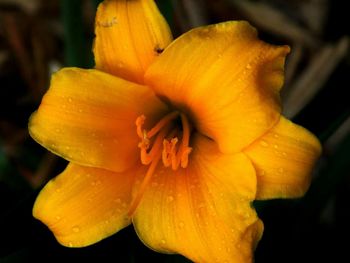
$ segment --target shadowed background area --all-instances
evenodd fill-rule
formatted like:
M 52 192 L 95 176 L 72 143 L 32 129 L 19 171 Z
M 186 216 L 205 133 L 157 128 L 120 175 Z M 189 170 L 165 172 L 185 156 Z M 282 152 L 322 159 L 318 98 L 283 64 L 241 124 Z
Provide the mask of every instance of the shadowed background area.
M 270 43 L 291 45 L 292 51 L 287 59 L 285 84 L 282 94 L 284 115 L 316 134 L 323 144 L 323 154 L 315 168 L 311 188 L 303 198 L 296 200 L 281 200 L 261 201 L 253 203 L 265 225 L 264 235 L 255 253 L 256 262 L 340 262 L 348 257 L 348 242 L 344 242 L 350 234 L 348 223 L 350 219 L 349 199 L 350 185 L 350 104 L 347 89 L 349 85 L 348 77 L 350 72 L 349 23 L 346 1 L 310 0 L 159 0 L 158 4 L 176 36 L 194 27 L 230 20 L 247 20 L 258 29 L 260 38 Z M 31 210 L 37 194 L 46 182 L 64 169 L 66 162 L 50 153 L 33 141 L 28 135 L 27 124 L 29 116 L 38 106 L 49 85 L 50 75 L 64 66 L 93 67 L 92 47 L 94 18 L 98 0 L 0 0 L 0 262 L 51 262 L 91 260 L 95 262 L 190 262 L 181 256 L 159 254 L 150 250 L 139 241 L 132 227 L 128 227 L 117 234 L 89 247 L 78 249 L 71 249 L 60 246 L 46 227 L 32 217 Z

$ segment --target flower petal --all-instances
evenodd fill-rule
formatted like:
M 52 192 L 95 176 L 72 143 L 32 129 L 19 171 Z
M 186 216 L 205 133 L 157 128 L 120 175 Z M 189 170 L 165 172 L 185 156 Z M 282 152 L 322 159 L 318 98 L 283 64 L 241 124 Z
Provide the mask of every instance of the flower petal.
M 149 88 L 129 82 L 96 70 L 85 70 L 73 68 L 66 68 L 55 74 L 52 79 L 50 88 L 44 97 L 38 111 L 32 115 L 29 125 L 29 130 L 32 137 L 41 144 L 50 150 L 66 159 L 82 165 L 104 168 L 115 171 L 122 171 L 129 167 L 137 160 L 139 153 L 135 122 L 136 118 L 141 114 L 157 117 L 165 107 L 163 103 L 158 100 Z M 148 120 L 152 123 L 152 117 Z
M 252 251 L 260 238 L 264 227 L 251 206 L 251 201 L 255 198 L 256 184 L 256 178 L 254 169 L 250 161 L 244 154 L 224 155 L 219 152 L 214 142 L 202 136 L 198 136 L 192 144 L 196 146 L 190 156 L 190 162 L 187 168 L 174 171 L 163 167 L 158 169 L 145 193 L 141 202 L 134 215 L 133 223 L 140 238 L 146 245 L 157 251 L 168 253 L 179 253 L 196 262 L 252 262 Z
M 33 215 L 47 225 L 54 234 L 57 240 L 64 246 L 77 247 L 83 247 L 94 243 L 115 233 L 130 224 L 130 219 L 127 215 L 128 206 L 131 200 L 131 189 L 138 170 L 135 168 L 122 173 L 115 173 L 100 169 L 86 167 L 75 165 L 70 163 L 65 171 L 49 182 L 41 191 L 34 205 L 33 211 Z
M 145 71 L 148 67 L 159 54 L 172 40 L 171 32 L 165 20 L 162 16 L 153 0 L 134 0 L 132 1 L 124 0 L 118 1 L 105 1 L 99 5 L 96 17 L 95 30 L 96 37 L 94 47 L 96 68 L 120 77 L 140 83 L 143 83 L 143 76 Z
M 278 124 L 266 134 L 251 145 L 244 151 L 251 160 L 256 169 L 258 182 L 257 199 L 263 199 L 293 197 L 299 197 L 303 195 L 309 186 L 311 178 L 311 171 L 315 162 L 319 156 L 321 151 L 321 147 L 319 142 L 316 137 L 304 128 L 293 123 L 282 116 Z
M 285 56 L 289 51 L 289 47 L 285 46 L 278 47 L 266 44 L 258 39 L 256 30 L 246 22 L 227 22 L 194 29 L 183 35 L 172 43 L 150 67 L 145 76 L 146 83 L 156 91 L 156 93 L 166 98 L 172 103 L 186 111 L 192 116 L 198 130 L 218 142 L 221 151 L 227 153 L 238 152 L 275 125 L 279 119 L 280 109 L 279 90 L 283 83 L 283 72 Z

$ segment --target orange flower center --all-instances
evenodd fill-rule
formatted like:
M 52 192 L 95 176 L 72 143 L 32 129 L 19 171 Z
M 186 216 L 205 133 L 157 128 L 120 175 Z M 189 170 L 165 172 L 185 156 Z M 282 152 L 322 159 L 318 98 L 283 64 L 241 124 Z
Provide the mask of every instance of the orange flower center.
M 148 170 L 130 207 L 128 215 L 132 216 L 141 200 L 144 193 L 160 160 L 162 160 L 164 167 L 170 167 L 176 171 L 179 167 L 186 168 L 188 164 L 188 157 L 192 150 L 192 149 L 189 145 L 191 130 L 191 126 L 186 115 L 177 111 L 173 111 L 165 116 L 152 128 L 148 131 L 143 128 L 146 118 L 143 114 L 136 119 L 136 131 L 141 140 L 138 146 L 140 149 L 140 155 L 142 164 L 149 165 Z M 181 121 L 181 127 L 178 126 L 176 122 L 180 117 Z

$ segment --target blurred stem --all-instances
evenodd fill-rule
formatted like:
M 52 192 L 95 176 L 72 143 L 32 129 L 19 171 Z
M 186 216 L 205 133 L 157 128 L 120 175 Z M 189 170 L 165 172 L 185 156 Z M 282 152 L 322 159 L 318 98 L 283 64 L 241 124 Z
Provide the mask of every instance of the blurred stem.
M 349 157 L 350 155 L 350 135 L 348 135 L 339 146 L 336 152 L 332 156 L 327 166 L 316 179 L 315 179 L 306 195 L 302 200 L 302 205 L 305 210 L 305 213 L 312 218 L 318 217 L 327 203 L 337 190 L 338 187 L 344 179 L 349 174 L 345 171 L 349 171 L 350 167 Z
M 350 110 L 347 110 L 334 120 L 328 128 L 320 134 L 319 138 L 322 143 L 323 143 L 333 135 L 344 122 L 345 121 L 347 120 L 350 115 Z
M 88 65 L 87 47 L 84 39 L 83 21 L 82 10 L 82 0 L 60 0 L 61 5 L 62 23 L 63 23 L 64 31 L 65 58 L 65 66 L 85 67 L 89 66 Z

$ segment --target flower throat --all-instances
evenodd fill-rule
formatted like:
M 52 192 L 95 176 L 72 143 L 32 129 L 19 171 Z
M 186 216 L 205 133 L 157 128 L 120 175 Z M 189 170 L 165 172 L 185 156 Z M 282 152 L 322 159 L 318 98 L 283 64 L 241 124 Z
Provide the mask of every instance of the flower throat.
M 173 111 L 165 116 L 152 128 L 148 131 L 143 128 L 146 118 L 143 114 L 136 119 L 136 128 L 137 134 L 141 140 L 138 146 L 140 149 L 140 157 L 142 164 L 150 166 L 140 186 L 136 195 L 131 204 L 128 215 L 132 216 L 141 200 L 146 189 L 158 164 L 162 160 L 164 167 L 171 167 L 171 169 L 176 170 L 181 166 L 182 168 L 186 168 L 188 164 L 188 157 L 192 150 L 192 149 L 189 145 L 191 130 L 191 126 L 186 115 L 177 111 Z M 181 129 L 176 121 L 180 118 L 181 120 Z

